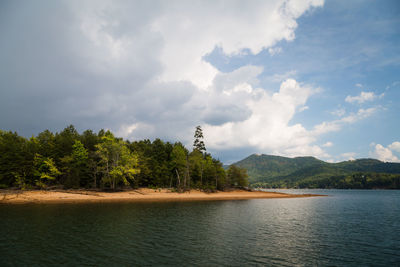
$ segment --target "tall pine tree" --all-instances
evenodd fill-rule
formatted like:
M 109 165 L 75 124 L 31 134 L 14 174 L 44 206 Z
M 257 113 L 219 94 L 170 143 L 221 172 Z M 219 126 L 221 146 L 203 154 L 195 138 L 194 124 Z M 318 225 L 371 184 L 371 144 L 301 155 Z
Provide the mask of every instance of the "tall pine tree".
M 203 133 L 201 127 L 202 126 L 197 126 L 195 132 L 194 137 L 195 139 L 193 145 L 193 149 L 196 150 L 197 150 L 203 153 L 206 151 L 205 145 L 203 140 L 204 138 Z

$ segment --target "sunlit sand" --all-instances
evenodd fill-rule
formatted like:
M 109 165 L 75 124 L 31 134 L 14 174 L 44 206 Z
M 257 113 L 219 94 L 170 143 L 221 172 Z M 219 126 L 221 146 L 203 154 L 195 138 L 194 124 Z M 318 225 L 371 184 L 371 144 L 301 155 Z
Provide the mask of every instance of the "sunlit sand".
M 166 201 L 192 201 L 215 200 L 235 200 L 273 198 L 290 198 L 309 197 L 322 196 L 314 194 L 291 194 L 271 192 L 267 192 L 238 190 L 227 192 L 204 193 L 198 190 L 193 190 L 182 193 L 174 192 L 168 189 L 153 189 L 141 188 L 141 189 L 118 192 L 103 192 L 84 190 L 61 190 L 47 191 L 43 190 L 27 191 L 5 190 L 0 190 L 0 203 L 16 204 L 33 203 L 65 203 L 88 202 L 130 202 L 153 201 L 165 202 Z

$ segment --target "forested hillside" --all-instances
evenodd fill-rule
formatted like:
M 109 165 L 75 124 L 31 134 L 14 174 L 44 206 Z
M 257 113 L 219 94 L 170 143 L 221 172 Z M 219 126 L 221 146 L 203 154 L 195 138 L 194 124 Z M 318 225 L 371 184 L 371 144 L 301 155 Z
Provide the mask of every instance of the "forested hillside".
M 254 154 L 234 164 L 248 170 L 250 184 L 255 187 L 282 188 L 358 188 L 362 189 L 381 188 L 400 188 L 400 163 L 387 163 L 374 159 L 361 159 L 336 163 L 328 163 L 312 157 L 301 157 L 291 158 L 267 155 L 258 155 Z
M 153 141 L 145 140 L 131 142 L 114 136 L 110 131 L 101 130 L 97 133 L 87 129 L 80 135 L 72 124 L 57 134 L 46 130 L 28 139 L 20 136 L 15 132 L 0 131 L 0 188 L 8 188 L 12 187 L 21 189 L 46 188 L 89 188 L 110 189 L 114 190 L 125 187 L 173 187 L 180 191 L 195 188 L 210 191 L 217 189 L 222 190 L 237 186 L 242 187 L 248 185 L 246 170 L 232 166 L 225 172 L 222 163 L 206 152 L 201 126 L 196 127 L 192 151 L 190 151 L 180 142 L 171 143 L 157 139 Z

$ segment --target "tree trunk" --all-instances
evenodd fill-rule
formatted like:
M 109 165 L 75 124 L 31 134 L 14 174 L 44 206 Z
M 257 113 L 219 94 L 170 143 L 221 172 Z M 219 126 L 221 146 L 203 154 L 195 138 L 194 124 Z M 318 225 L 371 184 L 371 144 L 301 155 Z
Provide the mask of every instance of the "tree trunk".
M 201 164 L 201 176 L 200 174 L 201 182 L 201 186 L 203 186 L 203 161 Z
M 185 173 L 184 178 L 183 184 L 185 184 L 183 186 L 185 190 L 186 188 L 187 175 Z
M 189 163 L 188 156 L 187 154 L 186 169 L 186 174 L 188 178 L 188 184 L 189 190 L 191 189 L 191 185 L 190 183 L 191 181 L 190 176 Z
M 178 182 L 177 188 L 178 187 L 180 187 L 180 178 L 179 173 L 177 169 L 175 169 L 176 171 Z
M 93 167 L 95 168 L 94 171 L 94 188 L 97 188 L 97 166 Z

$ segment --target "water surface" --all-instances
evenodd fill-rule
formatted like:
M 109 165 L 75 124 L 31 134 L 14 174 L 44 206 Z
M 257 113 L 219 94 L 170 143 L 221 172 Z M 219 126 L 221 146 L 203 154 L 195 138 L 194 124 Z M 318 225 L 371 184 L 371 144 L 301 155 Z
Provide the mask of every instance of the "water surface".
M 229 201 L 181 202 L 155 203 L 99 203 L 77 204 L 0 205 L 0 266 L 29 266 L 33 265 L 48 266 L 58 264 L 70 266 L 85 265 L 107 266 L 136 265 L 253 266 L 292 266 L 296 265 L 343 266 L 388 266 L 399 265 L 400 259 L 400 191 L 366 190 L 296 190 L 295 193 L 317 193 L 331 195 L 327 197 L 282 199 L 261 199 Z

